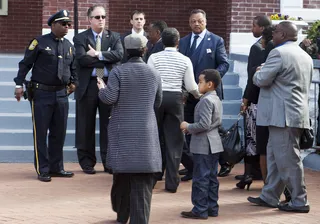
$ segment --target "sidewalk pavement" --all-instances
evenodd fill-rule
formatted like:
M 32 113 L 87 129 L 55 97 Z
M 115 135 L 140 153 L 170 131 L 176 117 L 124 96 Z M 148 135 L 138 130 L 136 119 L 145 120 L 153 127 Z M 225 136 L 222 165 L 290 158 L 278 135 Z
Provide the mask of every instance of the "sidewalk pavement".
M 75 172 L 75 176 L 69 179 L 65 178 L 53 178 L 52 182 L 46 183 L 38 181 L 32 164 L 20 164 L 0 163 L 0 224 L 69 224 L 107 224 L 115 223 L 116 214 L 112 210 L 110 200 L 110 193 L 112 182 L 112 175 L 102 172 L 102 164 L 97 164 L 96 168 L 99 172 L 94 175 L 87 175 L 80 171 L 79 165 L 75 163 L 68 163 L 64 165 L 66 170 Z M 234 176 L 243 172 L 243 164 L 238 164 L 232 171 L 231 175 L 220 179 L 220 187 L 219 198 L 220 209 L 219 216 L 205 220 L 190 220 L 179 217 L 181 211 L 188 211 L 192 208 L 191 199 L 191 182 L 182 182 L 176 194 L 164 192 L 164 181 L 157 183 L 153 194 L 151 210 L 150 224 L 207 223 L 267 224 L 271 223 L 278 224 L 313 224 L 320 223 L 320 173 L 309 170 L 305 171 L 308 194 L 311 210 L 309 214 L 302 214 L 281 212 L 277 209 L 270 209 L 252 205 L 245 199 L 249 196 L 258 196 L 262 186 L 262 181 L 255 181 L 251 186 L 250 191 L 236 189 Z

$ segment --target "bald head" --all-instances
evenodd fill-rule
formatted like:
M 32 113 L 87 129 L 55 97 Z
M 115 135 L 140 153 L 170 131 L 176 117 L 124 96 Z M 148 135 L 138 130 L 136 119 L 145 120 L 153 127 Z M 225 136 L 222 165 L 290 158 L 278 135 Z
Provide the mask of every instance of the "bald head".
M 279 24 L 280 28 L 283 32 L 285 36 L 285 41 L 297 41 L 298 37 L 298 30 L 295 24 L 289 21 L 284 21 L 280 23 Z

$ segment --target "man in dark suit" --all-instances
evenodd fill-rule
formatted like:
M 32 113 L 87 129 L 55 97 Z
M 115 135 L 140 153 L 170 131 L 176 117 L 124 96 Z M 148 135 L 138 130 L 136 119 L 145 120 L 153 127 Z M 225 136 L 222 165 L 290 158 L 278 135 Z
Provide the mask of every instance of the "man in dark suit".
M 100 153 L 105 172 L 111 172 L 106 166 L 106 157 L 108 140 L 107 139 L 107 128 L 109 121 L 111 107 L 101 102 L 98 97 L 97 77 L 101 77 L 106 82 L 110 71 L 114 65 L 121 61 L 123 54 L 123 49 L 120 38 L 120 35 L 109 30 L 105 30 L 105 22 L 106 14 L 105 9 L 101 6 L 96 5 L 89 8 L 87 13 L 91 28 L 79 34 L 74 37 L 74 42 L 76 50 L 76 58 L 78 65 L 79 83 L 79 87 L 75 93 L 75 97 L 77 101 L 76 128 L 76 145 L 79 162 L 81 167 L 85 173 L 90 174 L 96 173 L 94 167 L 96 163 L 95 148 L 95 124 L 97 107 L 99 110 L 100 136 Z
M 201 71 L 208 69 L 217 69 L 222 77 L 228 71 L 229 65 L 223 39 L 221 37 L 209 32 L 206 28 L 207 21 L 206 20 L 206 13 L 200 9 L 195 9 L 191 11 L 189 19 L 189 24 L 193 32 L 189 34 L 181 39 L 179 45 L 179 51 L 190 58 L 192 62 L 194 70 L 195 79 L 197 83 Z M 194 109 L 198 101 L 190 93 L 186 101 L 184 114 L 186 122 L 193 123 Z M 182 181 L 191 180 L 193 168 L 192 160 L 189 155 L 185 152 L 182 157 L 182 161 L 181 161 L 188 171 L 187 175 L 181 179 Z M 231 168 L 226 162 L 222 161 L 222 156 L 220 161 L 221 169 L 220 174 L 227 174 L 230 172 Z M 223 99 L 222 84 L 215 90 L 220 99 Z M 190 142 L 190 137 L 188 134 L 186 138 L 188 146 Z
M 149 30 L 148 35 L 149 41 L 147 46 L 148 48 L 146 55 L 146 63 L 151 54 L 159 52 L 164 50 L 164 44 L 163 46 L 161 35 L 164 29 L 167 28 L 167 25 L 165 21 L 159 20 L 161 21 L 156 21 L 150 24 L 149 26 Z
M 147 37 L 147 33 L 144 30 L 144 26 L 146 22 L 145 17 L 145 13 L 141 11 L 137 10 L 136 10 L 131 13 L 130 22 L 131 26 L 132 24 L 132 29 L 122 35 L 121 36 L 121 40 L 123 48 L 125 48 L 124 43 L 124 38 L 129 35 L 131 34 L 135 34 L 142 35 L 146 37 Z M 122 61 L 120 62 L 124 63 L 127 62 L 128 58 L 127 57 L 127 53 L 128 52 L 124 51 L 124 55 Z

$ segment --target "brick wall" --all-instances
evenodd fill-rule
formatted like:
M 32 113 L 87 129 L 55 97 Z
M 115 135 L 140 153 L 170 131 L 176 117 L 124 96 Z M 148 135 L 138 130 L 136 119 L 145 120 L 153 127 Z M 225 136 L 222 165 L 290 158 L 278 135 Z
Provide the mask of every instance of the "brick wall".
M 265 15 L 263 14 L 269 15 L 280 12 L 280 0 L 257 0 L 253 1 L 233 0 L 229 0 L 230 3 L 229 8 L 231 16 L 231 21 L 230 19 L 231 25 L 231 29 L 230 27 L 231 32 L 251 32 L 252 22 L 253 18 L 258 15 Z
M 179 31 L 181 36 L 183 36 L 190 32 L 190 28 L 188 22 L 190 10 L 197 8 L 200 8 L 206 11 L 207 17 L 208 29 L 226 39 L 226 8 L 227 4 L 225 0 L 179 0 L 181 1 L 164 0 L 159 3 L 159 1 L 154 1 L 126 0 L 109 0 L 110 10 L 109 9 L 110 15 L 109 29 L 122 33 L 123 33 L 131 29 L 130 18 L 131 12 L 137 9 L 145 12 L 147 21 L 146 25 L 155 20 L 164 20 L 169 26 L 177 28 Z
M 49 28 L 48 24 L 47 26 L 47 21 L 50 16 L 56 12 L 60 10 L 65 9 L 69 11 L 71 19 L 74 20 L 74 0 L 43 0 L 44 9 L 42 21 L 43 25 L 43 28 Z M 97 4 L 101 5 L 105 7 L 108 14 L 109 4 L 109 0 L 96 0 L 92 1 L 84 0 L 78 0 L 78 11 L 79 29 L 86 29 L 89 27 L 89 23 L 87 17 L 87 11 L 90 6 Z M 107 16 L 106 24 L 108 24 L 108 18 Z
M 0 29 L 1 33 L 0 38 L 0 53 L 14 53 L 23 52 L 33 38 L 41 34 L 42 26 L 41 20 L 42 18 L 42 0 L 8 0 L 8 16 L 0 16 Z
M 303 3 L 303 7 L 306 8 L 320 8 L 320 0 L 304 0 Z

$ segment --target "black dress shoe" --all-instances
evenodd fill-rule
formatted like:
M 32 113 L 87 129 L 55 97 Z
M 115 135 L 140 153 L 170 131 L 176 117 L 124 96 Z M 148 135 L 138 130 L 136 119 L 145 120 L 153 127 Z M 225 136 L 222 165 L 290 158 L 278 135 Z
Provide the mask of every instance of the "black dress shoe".
M 208 216 L 211 217 L 218 217 L 218 213 L 214 213 L 210 211 L 208 211 Z
M 51 180 L 51 176 L 47 173 L 40 173 L 38 176 L 38 180 L 45 182 L 50 182 Z
M 182 181 L 187 181 L 192 180 L 193 175 L 189 173 L 188 174 L 182 177 L 181 180 Z
M 177 191 L 177 189 L 169 189 L 165 188 L 165 192 L 166 191 L 170 193 L 176 193 Z
M 188 174 L 188 170 L 186 169 L 181 169 L 183 170 L 179 170 L 179 175 L 187 175 Z
M 279 204 L 278 209 L 282 211 L 290 212 L 301 213 L 308 213 L 310 211 L 310 207 L 309 205 L 296 207 L 291 206 L 287 203 L 283 203 L 285 204 Z
M 58 172 L 50 172 L 50 176 L 53 177 L 67 177 L 67 178 L 75 176 L 74 175 L 74 173 L 72 172 L 70 172 L 62 170 Z
M 122 220 L 124 219 L 117 218 L 116 223 L 119 224 L 126 224 L 127 222 L 127 220 Z
M 95 174 L 96 172 L 96 171 L 93 167 L 87 166 L 83 168 L 83 172 L 87 174 Z
M 111 174 L 113 174 L 113 173 L 112 169 L 111 169 L 104 167 L 104 172 Z
M 276 208 L 278 207 L 269 204 L 263 200 L 259 197 L 253 198 L 255 197 L 248 197 L 247 200 L 252 203 L 257 205 L 271 208 Z
M 233 167 L 232 165 L 225 165 L 221 166 L 221 168 L 218 174 L 219 177 L 223 177 L 228 176 L 231 171 Z
M 182 213 L 181 211 L 181 216 L 184 218 L 197 219 L 201 219 L 205 220 L 209 218 L 207 217 L 203 217 L 195 214 L 191 211 L 188 212 L 184 211 Z

